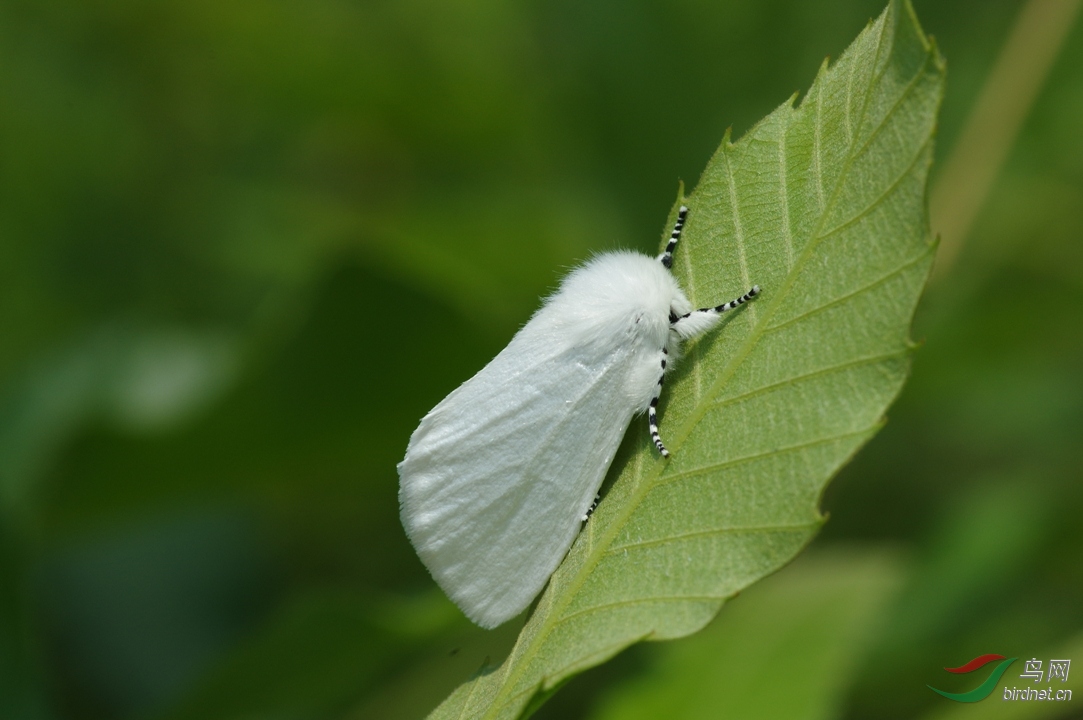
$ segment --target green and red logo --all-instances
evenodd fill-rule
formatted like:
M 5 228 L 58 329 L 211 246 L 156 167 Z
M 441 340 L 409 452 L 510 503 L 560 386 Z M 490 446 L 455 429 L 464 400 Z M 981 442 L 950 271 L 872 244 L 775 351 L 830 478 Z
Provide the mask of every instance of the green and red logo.
M 952 693 L 941 690 L 930 685 L 927 686 L 937 693 L 951 700 L 968 703 L 983 700 L 991 694 L 1002 676 L 1007 669 L 1017 658 L 1006 658 L 1002 655 L 996 654 L 986 654 L 977 657 L 961 666 L 953 668 L 943 668 L 948 672 L 956 674 L 970 673 L 977 670 L 994 661 L 1001 661 L 979 686 L 970 691 L 961 693 Z

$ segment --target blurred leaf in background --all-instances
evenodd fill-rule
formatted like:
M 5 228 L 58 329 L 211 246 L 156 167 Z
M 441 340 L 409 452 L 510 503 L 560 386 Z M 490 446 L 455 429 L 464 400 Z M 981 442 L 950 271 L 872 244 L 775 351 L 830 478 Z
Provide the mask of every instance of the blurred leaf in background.
M 476 631 L 439 595 L 402 534 L 397 515 L 395 465 L 419 417 L 501 348 L 565 269 L 595 250 L 621 246 L 652 250 L 679 179 L 694 180 L 729 124 L 737 136 L 811 79 L 825 56 L 845 46 L 883 6 L 881 0 L 474 3 L 288 0 L 260 3 L 7 0 L 0 5 L 0 653 L 0 718 L 91 719 L 267 716 L 286 717 L 420 717 L 481 666 L 500 663 L 514 636 Z M 919 311 L 915 336 L 926 341 L 888 425 L 835 482 L 824 500 L 831 517 L 815 546 L 908 554 L 901 589 L 862 656 L 829 678 L 843 718 L 900 718 L 941 711 L 946 701 L 924 687 L 977 653 L 1034 654 L 1078 647 L 1083 608 L 1083 445 L 1083 137 L 1083 29 L 1064 21 L 1067 36 L 951 268 L 934 284 Z M 917 12 L 951 64 L 937 151 L 947 158 L 1021 13 L 1017 0 L 915 0 Z M 639 647 L 568 683 L 536 717 L 582 718 L 666 669 L 658 647 Z
M 747 720 L 785 718 L 804 720 L 838 717 L 847 679 L 853 675 L 862 654 L 903 574 L 897 559 L 888 554 L 835 551 L 801 557 L 791 568 L 758 584 L 731 603 L 709 627 L 689 640 L 659 649 L 642 677 L 630 677 L 604 694 L 592 720 L 635 720 L 667 717 L 676 720 L 708 719 L 726 715 Z

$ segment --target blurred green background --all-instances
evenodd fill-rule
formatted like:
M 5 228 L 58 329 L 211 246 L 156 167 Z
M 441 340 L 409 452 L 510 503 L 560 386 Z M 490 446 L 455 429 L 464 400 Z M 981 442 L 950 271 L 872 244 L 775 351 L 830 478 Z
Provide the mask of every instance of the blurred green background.
M 419 718 L 483 664 L 500 662 L 519 624 L 486 633 L 471 626 L 433 585 L 398 524 L 396 464 L 419 417 L 500 349 L 567 268 L 601 248 L 655 248 L 680 177 L 691 186 L 730 124 L 736 136 L 811 80 L 825 55 L 837 55 L 882 8 L 882 0 L 652 0 L 525 3 L 362 0 L 1 0 L 0 5 L 0 719 Z M 678 717 L 891 718 L 1006 712 L 999 698 L 963 708 L 933 694 L 925 684 L 958 691 L 977 683 L 942 672 L 985 652 L 1047 659 L 1083 650 L 1083 22 L 1073 26 L 956 261 L 935 280 L 920 307 L 913 336 L 925 342 L 889 424 L 830 487 L 824 503 L 832 519 L 805 557 L 736 600 L 706 632 L 675 644 L 638 646 L 572 681 L 537 714 L 544 718 L 651 717 L 649 707 Z M 1008 0 L 915 0 L 916 11 L 950 63 L 937 156 L 948 157 L 1022 5 Z M 1006 708 L 1020 717 L 1083 716 L 1083 681 L 1074 703 Z

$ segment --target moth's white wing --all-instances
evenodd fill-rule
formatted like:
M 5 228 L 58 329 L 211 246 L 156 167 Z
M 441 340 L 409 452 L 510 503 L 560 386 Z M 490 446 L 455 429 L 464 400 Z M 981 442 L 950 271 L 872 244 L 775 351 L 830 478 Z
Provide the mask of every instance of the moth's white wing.
M 658 355 L 633 338 L 618 342 L 571 342 L 558 328 L 548 327 L 542 310 L 492 362 L 433 409 L 412 436 L 404 461 L 399 466 L 402 522 L 419 555 L 441 587 L 472 620 L 484 627 L 495 627 L 521 612 L 543 587 L 580 530 L 582 514 L 590 507 L 633 414 L 643 404 L 645 378 L 647 395 L 657 376 Z

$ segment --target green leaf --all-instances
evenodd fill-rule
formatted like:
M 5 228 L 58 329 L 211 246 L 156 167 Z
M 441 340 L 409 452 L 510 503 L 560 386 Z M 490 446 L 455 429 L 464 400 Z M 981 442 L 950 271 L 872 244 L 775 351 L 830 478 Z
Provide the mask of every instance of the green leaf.
M 714 622 L 694 637 L 661 648 L 646 675 L 632 677 L 606 694 L 592 718 L 596 720 L 715 719 L 723 715 L 744 720 L 820 720 L 839 716 L 843 693 L 874 627 L 900 584 L 902 573 L 896 558 L 883 552 L 837 550 L 810 554 L 742 595 Z
M 895 1 L 866 29 L 832 68 L 825 63 L 800 108 L 787 101 L 734 145 L 726 137 L 687 203 L 691 214 L 673 267 L 694 305 L 716 305 L 759 283 L 764 294 L 693 347 L 671 386 L 660 429 L 674 457 L 663 462 L 651 448 L 644 423 L 635 423 L 610 473 L 611 489 L 553 577 L 505 663 L 460 687 L 431 717 L 515 718 L 537 706 L 565 680 L 639 641 L 675 638 L 697 631 L 715 616 L 725 599 L 788 562 L 812 539 L 823 520 L 816 505 L 828 479 L 883 425 L 883 413 L 902 388 L 910 363 L 909 324 L 935 255 L 926 217 L 925 188 L 943 82 L 943 61 L 924 35 L 908 2 Z

